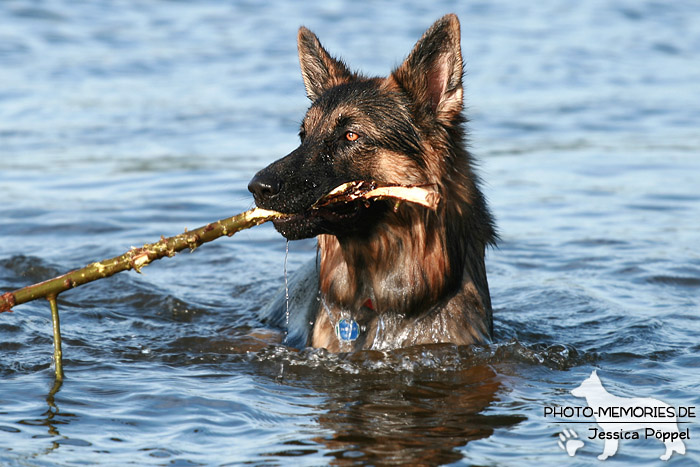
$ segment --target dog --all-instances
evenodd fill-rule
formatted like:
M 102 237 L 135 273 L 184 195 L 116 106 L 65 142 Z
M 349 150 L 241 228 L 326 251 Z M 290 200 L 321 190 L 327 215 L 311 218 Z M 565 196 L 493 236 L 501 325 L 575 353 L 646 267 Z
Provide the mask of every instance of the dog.
M 585 398 L 588 405 L 593 411 L 597 423 L 603 431 L 592 436 L 605 439 L 603 453 L 598 456 L 598 460 L 604 460 L 616 453 L 619 445 L 619 439 L 635 439 L 640 436 L 636 433 L 628 433 L 643 429 L 645 438 L 654 437 L 663 441 L 666 448 L 665 453 L 660 456 L 660 460 L 668 460 L 674 452 L 685 455 L 685 445 L 681 439 L 683 434 L 678 429 L 676 416 L 672 415 L 672 407 L 662 401 L 651 398 L 627 398 L 619 397 L 609 393 L 603 386 L 594 369 L 590 376 L 570 393 L 576 397 Z
M 472 157 L 465 147 L 466 119 L 463 115 L 463 63 L 460 44 L 460 26 L 457 16 L 449 14 L 436 21 L 418 41 L 406 59 L 388 77 L 368 77 L 350 70 L 346 64 L 328 53 L 314 33 L 302 26 L 298 33 L 298 53 L 304 85 L 311 104 L 300 127 L 300 145 L 289 154 L 256 173 L 248 187 L 258 207 L 290 214 L 273 222 L 276 229 L 289 240 L 317 237 L 318 255 L 296 287 L 305 298 L 291 301 L 287 318 L 279 301 L 265 317 L 266 322 L 288 327 L 296 346 L 312 346 L 339 352 L 367 349 L 384 350 L 430 343 L 477 344 L 488 342 L 492 336 L 492 310 L 485 266 L 485 249 L 496 242 L 495 224 L 479 185 Z M 430 186 L 442 197 L 435 211 L 406 202 L 399 205 L 385 200 L 336 204 L 320 209 L 311 209 L 315 202 L 337 186 L 350 181 L 369 181 L 381 185 Z

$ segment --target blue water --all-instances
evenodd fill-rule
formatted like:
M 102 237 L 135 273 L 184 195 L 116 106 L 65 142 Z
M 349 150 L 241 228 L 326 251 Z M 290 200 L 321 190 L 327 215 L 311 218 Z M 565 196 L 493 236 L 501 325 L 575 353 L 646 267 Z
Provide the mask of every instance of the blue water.
M 503 241 L 486 256 L 495 316 L 496 342 L 483 348 L 423 347 L 380 354 L 337 355 L 272 346 L 248 336 L 261 326 L 255 315 L 283 286 L 285 241 L 267 224 L 149 266 L 141 276 L 129 271 L 60 295 L 66 381 L 54 390 L 49 304 L 32 301 L 0 316 L 0 464 L 15 466 L 76 465 L 298 465 L 353 464 L 594 465 L 604 441 L 587 439 L 593 418 L 575 425 L 544 415 L 544 407 L 586 405 L 569 393 L 596 369 L 607 390 L 617 395 L 654 397 L 674 406 L 700 406 L 700 98 L 700 4 L 691 1 L 391 2 L 216 2 L 212 1 L 88 2 L 49 0 L 0 2 L 0 292 L 15 289 L 252 207 L 246 181 L 259 169 L 296 147 L 298 125 L 308 104 L 298 70 L 295 36 L 302 23 L 316 32 L 328 49 L 369 74 L 384 74 L 400 62 L 431 22 L 450 10 L 460 14 L 472 145 Z M 625 440 L 605 465 L 662 464 L 663 445 L 656 440 Z M 674 454 L 668 465 L 700 464 L 700 422 L 686 417 L 679 427 L 691 430 L 685 455 Z M 291 242 L 288 266 L 291 271 L 315 255 L 313 241 Z M 575 429 L 586 444 L 571 458 L 556 445 L 563 428 Z

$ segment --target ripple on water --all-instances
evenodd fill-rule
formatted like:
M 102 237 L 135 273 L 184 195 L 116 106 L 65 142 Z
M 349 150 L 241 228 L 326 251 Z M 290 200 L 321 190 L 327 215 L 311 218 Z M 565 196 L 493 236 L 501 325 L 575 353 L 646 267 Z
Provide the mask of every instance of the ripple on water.
M 670 275 L 655 275 L 647 278 L 647 282 L 654 284 L 658 284 L 675 286 L 680 287 L 694 289 L 700 287 L 700 277 L 668 276 Z
M 276 336 L 260 331 L 256 312 L 283 282 L 284 242 L 270 225 L 149 267 L 143 276 L 128 272 L 60 296 L 66 379 L 60 391 L 51 395 L 51 321 L 45 301 L 26 304 L 0 317 L 0 464 L 326 465 L 561 464 L 568 457 L 556 447 L 556 425 L 542 418 L 543 404 L 581 404 L 569 392 L 597 367 L 611 393 L 657 397 L 672 405 L 698 405 L 698 292 L 700 286 L 698 160 L 698 30 L 700 7 L 696 2 L 538 2 L 537 6 L 511 0 L 460 4 L 474 152 L 481 160 L 484 186 L 504 241 L 488 254 L 487 264 L 495 311 L 495 344 L 469 347 L 442 345 L 338 355 L 315 349 L 298 350 L 271 345 Z M 254 172 L 295 147 L 299 121 L 308 104 L 298 69 L 295 35 L 298 24 L 309 24 L 331 50 L 372 75 L 382 73 L 410 48 L 444 4 L 367 2 L 365 15 L 344 15 L 351 2 L 319 2 L 319 8 L 299 8 L 288 2 L 81 2 L 0 2 L 0 173 L 0 287 L 2 292 L 37 282 L 143 243 L 242 211 L 252 205 L 245 185 Z M 619 462 L 641 465 L 660 455 L 658 442 L 620 443 Z M 290 244 L 290 271 L 314 256 L 313 242 Z M 593 464 L 603 442 L 587 441 L 576 457 L 580 464 Z M 698 453 L 690 445 L 687 454 L 671 462 L 698 465 Z

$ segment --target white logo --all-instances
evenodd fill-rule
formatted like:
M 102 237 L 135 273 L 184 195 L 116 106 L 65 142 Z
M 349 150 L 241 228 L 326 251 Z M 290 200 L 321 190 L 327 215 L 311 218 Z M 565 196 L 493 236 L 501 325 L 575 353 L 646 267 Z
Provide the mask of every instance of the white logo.
M 573 430 L 564 429 L 559 435 L 560 440 L 558 442 L 559 447 L 567 452 L 569 456 L 573 456 L 577 453 L 575 452 L 585 444 L 581 441 L 575 431 Z
M 616 453 L 620 439 L 638 439 L 640 435 L 639 430 L 644 430 L 643 434 L 645 438 L 655 438 L 664 443 L 666 450 L 664 454 L 660 456 L 660 460 L 668 460 L 674 452 L 683 455 L 687 451 L 682 439 L 690 439 L 689 429 L 680 432 L 677 423 L 677 411 L 670 405 L 654 398 L 627 398 L 615 396 L 606 391 L 594 370 L 589 378 L 583 381 L 580 386 L 570 392 L 575 396 L 585 399 L 600 429 L 591 427 L 589 439 L 602 438 L 605 442 L 603 452 L 597 459 L 604 460 Z M 560 435 L 559 445 L 571 456 L 583 445 L 582 441 L 575 439 L 575 433 L 564 430 L 564 436 Z

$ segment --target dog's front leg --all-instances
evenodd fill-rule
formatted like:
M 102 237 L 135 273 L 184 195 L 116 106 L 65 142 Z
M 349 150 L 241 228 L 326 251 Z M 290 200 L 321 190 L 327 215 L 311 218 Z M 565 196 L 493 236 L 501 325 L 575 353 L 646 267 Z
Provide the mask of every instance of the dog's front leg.
M 619 440 L 617 439 L 606 439 L 605 441 L 603 453 L 597 457 L 602 461 L 615 454 L 618 448 Z

